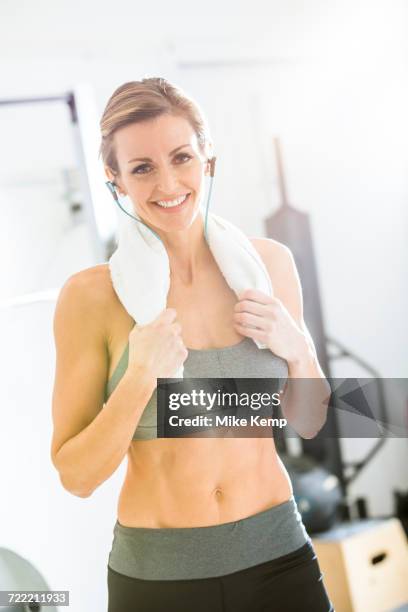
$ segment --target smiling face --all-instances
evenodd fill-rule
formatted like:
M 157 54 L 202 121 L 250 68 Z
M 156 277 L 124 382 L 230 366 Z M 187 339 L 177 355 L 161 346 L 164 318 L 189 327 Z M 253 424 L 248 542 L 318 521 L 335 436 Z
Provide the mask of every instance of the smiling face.
M 204 176 L 209 173 L 209 167 L 194 130 L 188 120 L 181 116 L 165 114 L 156 118 L 128 125 L 118 130 L 114 135 L 114 145 L 119 173 L 115 177 L 106 169 L 108 176 L 114 180 L 120 192 L 128 195 L 132 202 L 135 212 L 150 226 L 160 231 L 167 232 L 179 231 L 188 228 L 197 216 L 204 187 Z

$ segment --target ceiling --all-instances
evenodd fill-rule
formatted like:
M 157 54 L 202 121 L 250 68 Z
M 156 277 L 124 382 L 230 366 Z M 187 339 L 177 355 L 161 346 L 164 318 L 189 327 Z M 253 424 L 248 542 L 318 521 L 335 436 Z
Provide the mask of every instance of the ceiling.
M 125 0 L 110 2 L 103 0 L 38 0 L 34 3 L 28 0 L 3 0 L 0 4 L 0 51 L 2 58 L 64 57 L 90 59 L 97 57 L 121 58 L 128 62 L 142 49 L 159 47 L 171 53 L 182 53 L 183 57 L 200 52 L 200 47 L 216 55 L 219 49 L 232 44 L 232 53 L 249 52 L 265 56 L 292 56 L 318 55 L 336 47 L 351 48 L 361 43 L 361 32 L 390 30 L 389 39 L 399 35 L 394 29 L 401 25 L 401 37 L 406 27 L 408 7 L 404 0 L 332 0 L 227 0 L 207 0 L 201 3 L 184 0 L 145 2 Z

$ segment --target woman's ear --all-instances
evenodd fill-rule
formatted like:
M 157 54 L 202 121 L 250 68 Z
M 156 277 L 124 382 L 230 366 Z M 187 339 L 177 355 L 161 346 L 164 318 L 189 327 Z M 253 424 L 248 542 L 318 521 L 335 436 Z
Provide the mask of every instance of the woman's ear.
M 208 176 L 214 176 L 215 168 L 215 163 L 216 159 L 215 156 L 211 156 L 207 158 L 205 166 L 205 175 Z
M 105 175 L 109 181 L 114 182 L 115 178 L 115 177 L 112 171 L 109 166 L 104 166 Z
M 215 170 L 215 166 L 216 158 L 214 155 L 207 160 L 207 163 L 208 171 L 206 171 L 206 174 L 212 177 L 214 176 Z
M 110 181 L 115 185 L 118 190 L 120 195 L 124 196 L 126 194 L 123 190 L 120 183 L 117 178 L 115 173 L 113 172 L 109 166 L 105 166 L 105 173 L 109 181 Z
M 205 157 L 205 173 L 206 177 L 211 175 L 213 154 L 213 145 L 211 141 L 206 141 L 206 144 L 204 148 L 203 153 Z

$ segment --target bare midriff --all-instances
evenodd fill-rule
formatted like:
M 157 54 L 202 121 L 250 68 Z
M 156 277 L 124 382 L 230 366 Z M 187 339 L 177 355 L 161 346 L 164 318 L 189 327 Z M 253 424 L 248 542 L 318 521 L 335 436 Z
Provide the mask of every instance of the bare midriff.
M 146 441 L 133 441 L 128 452 L 128 465 L 118 504 L 118 520 L 123 526 L 157 528 L 206 526 L 239 520 L 287 501 L 292 493 L 291 483 L 284 467 L 277 454 L 272 438 L 185 438 L 181 439 L 158 439 Z

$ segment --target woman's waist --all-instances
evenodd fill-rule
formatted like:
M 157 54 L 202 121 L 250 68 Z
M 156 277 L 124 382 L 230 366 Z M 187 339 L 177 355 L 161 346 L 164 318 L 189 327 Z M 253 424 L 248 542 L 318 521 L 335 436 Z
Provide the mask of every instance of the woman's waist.
M 262 461 L 256 469 L 238 469 L 232 461 L 228 468 L 215 470 L 189 469 L 177 473 L 167 470 L 161 474 L 140 476 L 129 469 L 121 491 L 118 507 L 118 521 L 124 525 L 158 528 L 163 527 L 181 527 L 214 525 L 248 516 L 280 504 L 288 500 L 293 493 L 289 477 L 280 462 L 265 465 Z
M 248 514 L 240 519 L 225 521 L 219 524 L 193 527 L 171 527 L 151 528 L 126 526 L 118 518 L 114 528 L 114 538 L 109 560 L 110 567 L 120 573 L 147 580 L 201 578 L 228 574 L 287 554 L 302 547 L 310 540 L 305 530 L 292 495 L 287 500 L 261 511 Z

